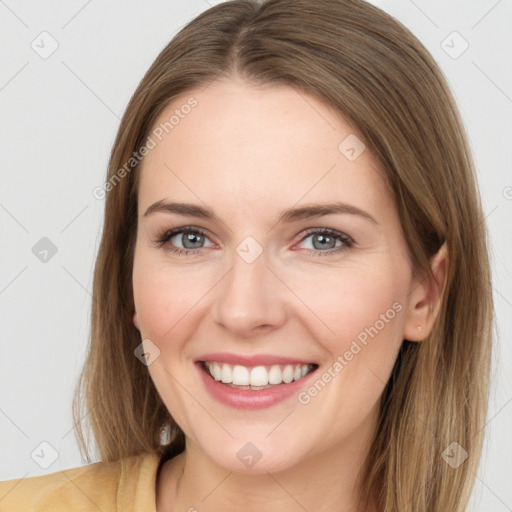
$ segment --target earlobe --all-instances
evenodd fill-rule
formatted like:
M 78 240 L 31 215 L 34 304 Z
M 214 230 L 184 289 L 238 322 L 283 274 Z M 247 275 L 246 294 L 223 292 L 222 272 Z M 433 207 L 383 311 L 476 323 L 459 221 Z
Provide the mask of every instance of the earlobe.
M 139 330 L 140 330 L 139 322 L 138 319 L 138 315 L 136 311 L 133 316 L 133 323 L 135 327 Z
M 411 296 L 405 319 L 403 338 L 412 341 L 422 341 L 429 335 L 431 331 L 439 312 L 446 284 L 448 264 L 448 257 L 447 242 L 445 241 L 435 255 L 431 260 L 431 266 L 432 275 L 425 276 L 418 282 L 413 283 Z

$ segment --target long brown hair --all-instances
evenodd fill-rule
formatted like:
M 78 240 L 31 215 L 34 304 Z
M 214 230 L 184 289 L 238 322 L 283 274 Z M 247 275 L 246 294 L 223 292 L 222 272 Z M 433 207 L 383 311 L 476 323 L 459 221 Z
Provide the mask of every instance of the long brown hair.
M 252 83 L 284 84 L 313 94 L 337 110 L 360 133 L 386 173 L 393 193 L 415 272 L 429 272 L 429 260 L 446 240 L 449 253 L 446 286 L 437 320 L 428 338 L 419 344 L 404 340 L 392 374 L 382 396 L 379 423 L 362 478 L 362 506 L 374 502 L 379 512 L 460 511 L 466 510 L 481 452 L 489 389 L 493 311 L 487 238 L 471 155 L 459 114 L 443 74 L 427 50 L 404 26 L 381 10 L 361 0 L 232 0 L 210 8 L 186 25 L 160 53 L 140 83 L 124 113 L 111 154 L 107 176 L 103 234 L 94 273 L 90 347 L 72 405 L 81 450 L 91 462 L 81 420 L 88 418 L 101 459 L 107 462 L 146 452 L 169 458 L 184 450 L 184 437 L 156 391 L 146 367 L 133 355 L 142 338 L 131 322 L 134 311 L 132 272 L 137 223 L 137 151 L 144 145 L 158 115 L 174 98 L 221 77 L 239 76 Z M 456 468 L 444 461 L 442 454 L 455 441 L 470 457 Z M 172 424 L 172 443 L 164 447 L 159 444 L 159 430 L 166 422 Z

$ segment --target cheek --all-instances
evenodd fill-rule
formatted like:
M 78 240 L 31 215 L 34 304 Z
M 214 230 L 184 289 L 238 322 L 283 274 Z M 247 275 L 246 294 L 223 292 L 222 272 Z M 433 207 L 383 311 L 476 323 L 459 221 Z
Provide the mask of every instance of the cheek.
M 334 357 L 349 349 L 352 341 L 358 339 L 364 344 L 365 337 L 369 338 L 368 329 L 375 335 L 375 327 L 382 337 L 395 337 L 400 329 L 403 306 L 401 302 L 403 284 L 399 276 L 392 268 L 381 265 L 352 266 L 324 272 L 315 272 L 314 277 L 305 277 L 308 273 L 303 272 L 300 279 L 288 275 L 288 282 L 295 282 L 294 290 L 309 311 L 302 316 L 308 318 L 309 330 L 315 333 L 318 340 L 327 350 Z
M 321 345 L 328 357 L 322 372 L 317 377 L 323 381 L 313 385 L 314 389 L 305 389 L 299 400 L 313 415 L 328 424 L 338 425 L 340 431 L 349 431 L 363 420 L 376 404 L 392 371 L 402 340 L 405 295 L 407 273 L 394 268 L 393 264 L 381 259 L 377 265 L 353 265 L 320 275 L 317 271 L 314 279 L 302 280 L 301 288 L 297 290 L 297 296 L 309 298 L 305 303 L 314 314 L 308 313 L 308 330 L 315 334 L 316 342 Z
M 160 351 L 159 355 L 148 368 L 151 377 L 168 410 L 180 425 L 187 425 L 195 423 L 189 416 L 195 412 L 191 409 L 187 394 L 182 392 L 182 388 L 176 384 L 175 378 L 188 389 L 192 389 L 194 384 L 191 374 L 185 371 L 182 359 L 186 351 L 186 341 L 198 324 L 193 318 L 197 308 L 192 308 L 209 289 L 202 279 L 191 279 L 190 270 L 173 268 L 165 264 L 161 255 L 143 249 L 135 253 L 133 272 L 133 287 L 135 307 L 138 315 L 142 340 L 148 338 L 157 345 Z
M 391 268 L 384 271 L 385 266 L 380 265 L 372 270 L 371 267 L 344 269 L 337 273 L 331 272 L 330 281 L 323 283 L 323 278 L 303 282 L 303 286 L 296 294 L 302 297 L 307 295 L 308 288 L 313 288 L 315 282 L 317 292 L 309 295 L 307 305 L 321 320 L 309 313 L 307 318 L 313 318 L 308 325 L 308 329 L 316 334 L 316 341 L 329 355 L 324 367 L 310 387 L 304 389 L 298 398 L 305 415 L 316 419 L 318 426 L 309 426 L 325 437 L 326 442 L 336 443 L 340 435 L 349 436 L 358 425 L 362 425 L 368 415 L 376 411 L 377 404 L 394 365 L 402 340 L 404 282 L 399 273 L 393 272 Z M 336 426 L 327 434 L 321 433 L 324 424 Z M 325 284 L 324 293 L 320 293 L 319 287 Z
M 208 281 L 198 276 L 196 271 L 192 276 L 190 268 L 186 266 L 181 268 L 169 267 L 159 259 L 145 254 L 135 255 L 133 275 L 133 287 L 135 307 L 138 315 L 142 335 L 151 339 L 161 340 L 183 329 L 187 324 L 187 319 L 194 305 L 199 303 L 209 290 Z

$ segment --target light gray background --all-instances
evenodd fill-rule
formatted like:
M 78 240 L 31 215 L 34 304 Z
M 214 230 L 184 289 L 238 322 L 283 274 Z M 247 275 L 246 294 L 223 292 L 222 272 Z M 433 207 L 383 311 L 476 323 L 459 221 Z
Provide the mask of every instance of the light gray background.
M 1 348 L 0 373 L 0 480 L 44 474 L 83 465 L 74 436 L 71 414 L 72 393 L 84 358 L 88 338 L 93 266 L 101 232 L 103 201 L 93 198 L 92 190 L 103 183 L 110 149 L 123 112 L 134 89 L 158 53 L 184 24 L 216 2 L 153 0 L 149 2 L 81 0 L 67 2 L 0 0 L 0 106 L 1 110 L 0 267 Z M 372 0 L 377 5 L 403 22 L 427 47 L 443 69 L 456 96 L 470 138 L 477 166 L 486 220 L 490 230 L 498 333 L 486 444 L 472 500 L 474 511 L 512 511 L 512 437 L 512 343 L 511 217 L 512 209 L 511 137 L 512 129 L 512 0 L 433 0 Z M 58 252 L 43 263 L 31 250 L 42 237 L 50 238 Z M 59 46 L 47 59 L 38 54 L 50 50 L 53 38 Z M 53 453 L 58 457 L 47 468 Z

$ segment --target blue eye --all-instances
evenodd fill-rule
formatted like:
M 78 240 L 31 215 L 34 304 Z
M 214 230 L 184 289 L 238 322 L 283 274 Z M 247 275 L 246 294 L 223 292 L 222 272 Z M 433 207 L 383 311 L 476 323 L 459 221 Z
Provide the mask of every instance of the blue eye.
M 334 230 L 326 228 L 310 230 L 306 236 L 302 238 L 301 242 L 311 237 L 312 237 L 312 243 L 313 249 L 307 251 L 314 256 L 320 256 L 331 255 L 334 253 L 338 253 L 352 247 L 354 243 L 353 239 L 344 233 Z M 340 242 L 340 245 L 336 246 L 336 242 Z
M 206 238 L 206 233 L 198 228 L 184 227 L 186 228 L 179 228 L 165 232 L 154 241 L 161 247 L 169 243 L 172 238 L 178 237 L 178 239 L 183 246 L 182 248 L 177 247 L 172 244 L 165 249 L 180 256 L 183 255 L 187 256 L 191 253 L 199 254 L 201 249 L 204 249 L 200 245 Z
M 179 256 L 200 255 L 205 247 L 202 245 L 208 238 L 205 231 L 198 228 L 188 227 L 184 227 L 166 231 L 158 237 L 155 241 L 158 247 L 164 247 L 168 251 Z M 301 243 L 312 237 L 312 249 L 307 249 L 308 253 L 314 257 L 330 255 L 344 251 L 352 247 L 354 243 L 353 239 L 344 233 L 334 230 L 326 228 L 312 229 L 300 240 Z M 176 237 L 183 247 L 178 247 L 170 241 Z

